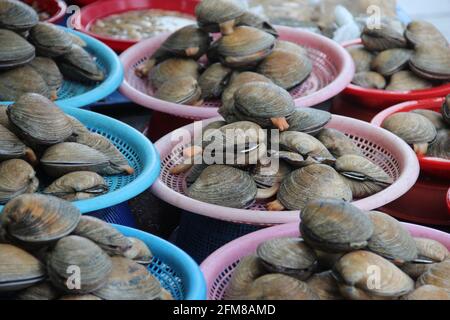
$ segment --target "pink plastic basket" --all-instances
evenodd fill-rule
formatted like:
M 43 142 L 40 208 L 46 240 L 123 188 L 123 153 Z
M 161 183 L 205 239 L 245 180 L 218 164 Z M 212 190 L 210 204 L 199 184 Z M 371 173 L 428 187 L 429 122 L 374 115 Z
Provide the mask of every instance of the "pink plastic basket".
M 193 136 L 194 126 L 197 131 L 201 124 L 197 122 L 179 129 L 167 135 L 158 141 L 155 145 L 161 156 L 162 167 L 160 176 L 152 188 L 153 193 L 161 199 L 175 206 L 190 212 L 207 216 L 215 219 L 243 224 L 262 225 L 269 225 L 289 223 L 299 220 L 299 211 L 267 212 L 263 204 L 256 203 L 247 209 L 237 209 L 227 208 L 200 202 L 185 196 L 186 184 L 184 175 L 171 175 L 169 169 L 182 162 L 182 151 L 183 147 L 178 140 L 182 136 L 190 139 L 189 135 Z M 415 183 L 419 174 L 419 166 L 416 155 L 409 146 L 399 138 L 386 130 L 374 127 L 367 123 L 353 119 L 334 115 L 328 127 L 337 129 L 347 134 L 364 152 L 367 157 L 382 167 L 396 181 L 390 187 L 373 196 L 353 202 L 355 205 L 364 210 L 370 210 L 381 207 L 397 199 L 407 192 Z M 216 118 L 202 121 L 203 125 L 221 119 Z
M 234 270 L 241 258 L 249 255 L 254 254 L 259 244 L 270 239 L 286 237 L 299 237 L 300 235 L 298 223 L 294 223 L 261 230 L 235 240 L 226 245 L 212 254 L 202 263 L 201 268 L 207 282 L 208 296 L 208 300 L 222 300 L 227 287 Z M 440 242 L 450 249 L 450 234 L 421 226 L 403 223 L 403 224 L 414 237 L 422 237 L 432 239 Z
M 352 80 L 354 73 L 354 65 L 351 57 L 346 50 L 328 38 L 310 32 L 279 26 L 280 39 L 290 41 L 301 45 L 307 48 L 310 57 L 314 63 L 314 68 L 311 76 L 301 85 L 290 91 L 298 107 L 310 107 L 321 103 L 339 94 Z M 151 109 L 185 118 L 202 120 L 218 116 L 218 109 L 222 103 L 218 100 L 207 102 L 201 106 L 188 106 L 171 103 L 154 98 L 153 92 L 149 87 L 147 82 L 135 75 L 135 68 L 146 61 L 169 35 L 165 34 L 139 43 L 124 52 L 120 57 L 125 69 L 125 80 L 120 89 L 121 93 L 136 103 Z

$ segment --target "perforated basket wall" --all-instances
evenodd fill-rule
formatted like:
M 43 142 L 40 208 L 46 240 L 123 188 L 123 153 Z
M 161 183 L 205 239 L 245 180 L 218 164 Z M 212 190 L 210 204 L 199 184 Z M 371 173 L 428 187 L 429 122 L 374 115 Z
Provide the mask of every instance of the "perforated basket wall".
M 408 145 L 396 136 L 382 129 L 374 127 L 367 123 L 361 121 L 339 116 L 334 116 L 328 127 L 342 131 L 356 143 L 363 151 L 365 156 L 383 168 L 396 181 L 390 187 L 373 196 L 355 201 L 354 204 L 364 210 L 370 210 L 381 207 L 395 200 L 407 192 L 415 183 L 419 174 L 419 167 L 417 159 L 414 153 Z M 233 209 L 208 204 L 191 199 L 185 195 L 186 188 L 185 175 L 174 175 L 169 172 L 171 168 L 182 162 L 182 153 L 183 147 L 178 140 L 173 140 L 174 136 L 179 138 L 181 133 L 194 133 L 194 123 L 180 129 L 164 137 L 155 144 L 161 156 L 162 167 L 160 176 L 152 188 L 153 193 L 163 200 L 187 211 L 204 215 L 216 219 L 238 223 L 245 223 L 259 225 L 269 225 L 293 222 L 299 219 L 298 211 L 267 212 L 263 203 L 258 202 L 245 209 Z M 203 121 L 203 125 L 219 119 L 219 118 Z
M 290 91 L 298 107 L 308 107 L 319 104 L 333 97 L 343 90 L 350 82 L 354 73 L 354 66 L 350 56 L 343 48 L 329 39 L 306 31 L 284 27 L 277 27 L 280 35 L 280 39 L 299 44 L 308 49 L 308 54 L 314 65 L 313 71 L 309 78 L 301 85 Z M 153 52 L 157 50 L 169 34 L 165 34 L 139 43 L 122 54 L 121 59 L 125 69 L 125 80 L 120 89 L 123 94 L 133 101 L 148 108 L 182 117 L 194 119 L 207 119 L 218 115 L 217 111 L 221 104 L 219 100 L 205 102 L 202 106 L 198 107 L 180 105 L 160 100 L 153 97 L 154 93 L 147 81 L 135 76 L 135 69 L 150 58 Z
M 208 300 L 223 300 L 227 288 L 232 275 L 239 261 L 244 257 L 255 253 L 259 244 L 271 239 L 287 237 L 298 237 L 300 236 L 298 223 L 274 227 L 259 231 L 253 233 L 238 239 L 226 245 L 214 253 L 206 260 L 202 263 L 201 268 L 206 279 L 208 290 Z M 432 239 L 438 241 L 450 249 L 450 235 L 446 233 L 420 226 L 405 223 L 403 224 L 414 237 L 420 237 Z

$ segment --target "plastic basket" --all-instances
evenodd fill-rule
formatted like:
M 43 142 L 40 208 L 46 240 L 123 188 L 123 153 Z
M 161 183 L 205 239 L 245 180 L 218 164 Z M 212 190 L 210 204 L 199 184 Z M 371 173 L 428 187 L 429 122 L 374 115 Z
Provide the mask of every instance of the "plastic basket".
M 128 227 L 133 228 L 138 228 L 136 223 L 135 218 L 127 202 L 108 208 L 92 212 L 91 211 L 88 215 L 102 220 L 109 223 Z
M 131 40 L 117 39 L 117 38 L 100 35 L 89 31 L 91 26 L 96 20 L 104 18 L 114 14 L 118 14 L 135 10 L 156 9 L 181 12 L 182 13 L 191 15 L 194 23 L 195 23 L 195 8 L 199 1 L 200 0 L 173 0 L 169 1 L 163 0 L 137 0 L 133 1 L 119 0 L 103 0 L 103 1 L 90 4 L 82 8 L 79 12 L 72 16 L 70 20 L 75 29 L 94 37 L 103 42 L 117 52 L 122 52 L 135 44 L 139 41 Z
M 359 104 L 361 108 L 374 109 L 380 111 L 393 105 L 408 101 L 435 98 L 445 96 L 450 93 L 450 84 L 446 84 L 429 89 L 403 92 L 397 92 L 384 90 L 370 89 L 360 87 L 353 84 L 349 84 L 342 94 L 345 98 L 350 99 Z M 342 44 L 346 48 L 362 45 L 362 41 L 358 39 Z
M 298 107 L 310 107 L 321 103 L 339 94 L 352 80 L 354 73 L 354 64 L 348 52 L 335 42 L 325 37 L 306 31 L 285 27 L 277 27 L 281 39 L 293 42 L 308 48 L 309 56 L 314 64 L 313 72 L 309 78 L 301 85 L 290 91 Z M 169 35 L 165 34 L 141 42 L 124 52 L 120 57 L 125 69 L 125 80 L 120 89 L 122 93 L 135 103 L 154 110 L 190 119 L 206 119 L 218 116 L 218 109 L 221 105 L 220 100 L 208 101 L 201 106 L 189 106 L 172 103 L 153 98 L 153 92 L 149 87 L 147 82 L 135 75 L 136 67 L 144 63 Z
M 407 112 L 419 109 L 426 109 L 440 112 L 440 110 L 444 102 L 444 98 L 438 98 L 434 99 L 431 99 L 419 101 L 412 101 L 403 103 L 389 108 L 380 113 L 372 120 L 372 124 L 380 128 L 385 119 L 394 114 L 400 112 Z M 433 176 L 439 178 L 450 179 L 450 160 L 428 157 L 419 157 L 419 161 L 421 168 L 422 172 Z
M 50 16 L 47 20 L 44 20 L 47 22 L 56 24 L 62 21 L 63 21 L 67 8 L 65 1 L 59 0 L 22 0 L 29 5 L 30 5 L 36 2 L 39 8 L 39 9 L 44 11 L 48 13 Z
M 450 213 L 450 188 L 449 188 L 446 199 L 448 211 L 449 215 Z
M 233 272 L 240 259 L 249 255 L 254 254 L 259 244 L 270 239 L 286 237 L 298 237 L 300 236 L 298 223 L 274 227 L 247 235 L 234 241 L 223 247 L 214 253 L 200 266 L 206 279 L 209 300 L 222 300 Z M 409 224 L 403 224 L 413 236 L 429 238 L 440 242 L 450 249 L 450 236 L 449 234 L 421 226 Z
M 134 229 L 121 226 L 113 225 L 126 236 L 138 238 L 146 243 L 150 247 L 154 257 L 152 264 L 149 266 L 149 270 L 161 283 L 163 287 L 171 293 L 175 300 L 206 300 L 206 286 L 204 278 L 198 265 L 183 251 L 166 241 L 150 234 Z
M 87 106 L 100 100 L 106 97 L 115 91 L 119 87 L 123 80 L 123 68 L 119 59 L 115 53 L 108 47 L 99 41 L 91 37 L 70 29 L 64 28 L 68 32 L 74 33 L 81 37 L 87 44 L 87 50 L 96 57 L 98 65 L 105 71 L 106 77 L 104 81 L 99 83 L 84 84 L 65 79 L 62 87 L 58 92 L 59 99 L 55 102 L 61 107 L 70 107 L 79 108 Z M 12 102 L 1 101 L 0 104 L 11 104 Z
M 372 210 L 391 202 L 405 194 L 415 183 L 419 174 L 419 167 L 417 158 L 411 148 L 400 138 L 385 130 L 361 121 L 339 116 L 334 116 L 328 126 L 346 133 L 363 151 L 367 157 L 382 167 L 396 181 L 391 186 L 376 195 L 354 202 L 355 205 L 364 210 Z M 182 161 L 181 151 L 183 147 L 179 142 L 172 139 L 186 138 L 187 133 L 193 134 L 195 124 L 191 124 L 175 131 L 159 140 L 155 145 L 161 156 L 162 168 L 160 176 L 152 187 L 152 192 L 161 199 L 175 206 L 187 211 L 207 216 L 215 219 L 238 223 L 244 223 L 258 225 L 267 225 L 280 224 L 298 221 L 299 217 L 298 211 L 266 212 L 264 206 L 257 203 L 246 210 L 221 207 L 197 201 L 185 196 L 186 183 L 184 175 L 172 175 L 168 170 Z M 205 125 L 221 118 L 216 118 L 201 122 Z
M 86 110 L 70 108 L 62 108 L 65 113 L 76 118 L 89 128 L 93 132 L 100 134 L 108 138 L 122 153 L 128 160 L 136 172 L 132 175 L 105 176 L 105 179 L 110 189 L 109 193 L 92 199 L 74 202 L 83 214 L 111 207 L 124 202 L 138 195 L 148 189 L 158 176 L 160 171 L 160 162 L 159 157 L 152 143 L 143 135 L 133 128 L 117 120 Z M 0 211 L 4 208 L 0 205 Z

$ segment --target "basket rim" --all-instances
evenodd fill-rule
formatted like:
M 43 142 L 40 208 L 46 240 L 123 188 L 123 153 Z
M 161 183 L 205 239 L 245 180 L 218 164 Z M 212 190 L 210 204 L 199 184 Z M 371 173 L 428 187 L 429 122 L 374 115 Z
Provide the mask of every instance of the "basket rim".
M 444 96 L 450 93 L 450 84 L 445 84 L 428 89 L 415 90 L 400 92 L 383 90 L 373 89 L 368 89 L 352 84 L 351 82 L 343 92 L 345 94 L 362 95 L 366 96 L 370 98 L 388 98 L 403 101 L 406 99 L 409 100 L 425 99 L 428 97 L 435 97 Z M 362 39 L 356 39 L 342 43 L 342 46 L 346 49 L 358 45 L 362 45 Z
M 138 148 L 138 153 L 142 155 L 143 170 L 133 181 L 119 189 L 92 199 L 71 202 L 84 214 L 96 211 L 114 206 L 129 200 L 140 194 L 149 188 L 154 182 L 160 174 L 160 157 L 153 144 L 140 132 L 128 125 L 115 119 L 91 111 L 66 107 L 60 108 L 67 114 L 78 118 L 83 116 L 96 121 L 101 122 L 111 130 L 109 132 L 115 133 L 120 138 L 127 137 L 127 141 L 138 141 L 134 143 Z M 4 206 L 0 205 L 0 215 Z M 85 124 L 89 125 L 89 122 L 81 121 Z
M 60 21 L 65 16 L 67 8 L 67 5 L 65 1 L 61 0 L 51 0 L 58 6 L 58 10 L 53 16 L 46 20 L 44 21 L 47 22 L 52 23 L 56 23 Z
M 200 267 L 206 280 L 208 291 L 208 299 L 212 299 L 210 292 L 212 286 L 217 278 L 224 270 L 227 267 L 237 260 L 247 255 L 250 250 L 255 247 L 255 243 L 259 244 L 263 241 L 277 237 L 287 237 L 292 236 L 296 233 L 300 236 L 299 226 L 299 222 L 264 229 L 249 234 L 239 238 L 225 245 L 214 252 L 206 259 L 202 263 Z M 415 236 L 446 239 L 446 245 L 450 250 L 450 234 L 438 230 L 423 226 L 414 224 L 400 222 L 406 229 Z
M 431 109 L 435 110 L 440 109 L 443 103 L 445 98 L 435 98 L 431 99 L 419 100 L 414 101 L 410 101 L 398 104 L 386 109 L 379 113 L 372 119 L 371 124 L 377 127 L 381 127 L 386 118 L 396 113 L 410 111 L 418 109 Z M 435 168 L 439 170 L 447 170 L 450 174 L 450 160 L 443 159 L 431 157 L 418 157 L 419 162 L 422 169 L 425 167 L 430 168 Z
M 270 225 L 290 223 L 299 220 L 299 211 L 289 211 L 275 212 L 259 211 L 240 209 L 227 208 L 198 201 L 188 197 L 171 189 L 162 182 L 161 177 L 158 177 L 151 189 L 154 195 L 168 203 L 184 210 L 216 219 L 230 222 L 257 225 Z M 416 156 L 413 150 L 401 139 L 388 131 L 381 128 L 377 128 L 366 122 L 342 116 L 332 115 L 332 123 L 345 123 L 360 128 L 364 128 L 368 131 L 376 131 L 377 135 L 383 137 L 383 141 L 390 142 L 391 148 L 396 148 L 401 157 L 400 161 L 403 165 L 400 176 L 396 182 L 384 190 L 370 197 L 353 202 L 354 205 L 364 210 L 372 210 L 383 206 L 399 198 L 409 191 L 416 182 L 419 176 L 420 167 Z M 189 124 L 168 134 L 156 142 L 155 145 L 163 160 L 167 155 L 162 150 L 172 145 L 171 140 L 172 134 L 178 130 L 186 130 L 191 131 L 195 124 Z M 203 124 L 223 119 L 220 117 L 211 119 L 203 120 Z
M 147 243 L 151 243 L 150 247 L 154 255 L 158 258 L 160 258 L 172 268 L 182 278 L 185 289 L 185 295 L 184 300 L 205 300 L 207 291 L 205 278 L 198 264 L 185 252 L 171 243 L 161 238 L 144 231 L 128 227 L 115 224 L 112 224 L 115 228 L 129 236 L 138 238 Z
M 341 46 L 337 43 L 323 36 L 308 31 L 282 26 L 275 26 L 280 33 L 281 39 L 283 34 L 295 34 L 298 39 L 311 39 L 316 45 L 317 50 L 324 47 L 330 48 L 338 58 L 336 65 L 340 65 L 340 70 L 338 70 L 338 74 L 331 83 L 310 95 L 295 99 L 295 103 L 297 107 L 310 107 L 321 103 L 330 99 L 340 93 L 346 88 L 353 78 L 355 69 L 353 61 L 349 53 Z M 142 92 L 133 87 L 125 76 L 122 84 L 119 89 L 121 93 L 136 103 L 159 112 L 167 113 L 182 117 L 201 119 L 206 119 L 218 116 L 218 108 L 214 107 L 203 107 L 182 105 L 157 99 Z M 127 69 L 138 60 L 144 58 L 148 51 L 146 49 L 156 43 L 161 42 L 171 34 L 165 33 L 158 36 L 142 41 L 123 52 L 120 57 L 125 69 Z
M 65 27 L 58 26 L 68 32 L 75 34 L 85 41 L 88 47 L 89 51 L 94 52 L 96 57 L 101 57 L 106 63 L 108 71 L 107 78 L 93 89 L 82 94 L 70 98 L 54 101 L 58 106 L 63 107 L 82 108 L 94 103 L 108 96 L 117 90 L 124 78 L 124 71 L 120 60 L 113 50 L 98 40 L 82 33 Z M 14 103 L 14 101 L 0 101 L 0 105 L 8 105 Z

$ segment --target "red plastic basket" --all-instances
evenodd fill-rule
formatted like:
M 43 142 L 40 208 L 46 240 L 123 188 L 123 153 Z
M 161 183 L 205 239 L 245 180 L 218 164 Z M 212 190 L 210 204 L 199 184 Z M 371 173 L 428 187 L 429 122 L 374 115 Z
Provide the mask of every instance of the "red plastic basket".
M 207 284 L 209 300 L 222 300 L 234 270 L 241 259 L 244 257 L 255 253 L 258 246 L 263 242 L 274 238 L 293 237 L 300 237 L 299 223 L 294 223 L 270 228 L 255 232 L 231 242 L 218 250 L 208 257 L 201 265 L 201 269 L 205 277 Z M 404 225 L 414 237 L 422 237 L 432 239 L 438 241 L 444 245 L 450 250 L 450 235 L 446 233 L 421 226 L 403 223 Z
M 351 84 L 341 93 L 344 97 L 357 103 L 362 107 L 377 110 L 382 110 L 396 104 L 414 100 L 420 100 L 441 97 L 450 94 L 450 84 L 447 84 L 435 87 L 431 89 L 402 92 L 398 92 L 383 90 L 367 89 Z M 363 42 L 359 39 L 342 44 L 346 48 L 361 45 Z
M 209 123 L 221 119 L 215 118 L 186 126 L 175 131 L 159 140 L 155 145 L 161 157 L 162 168 L 160 176 L 152 188 L 152 192 L 162 200 L 187 211 L 220 220 L 244 224 L 261 225 L 269 225 L 280 224 L 298 221 L 299 217 L 299 211 L 267 212 L 263 204 L 257 203 L 246 209 L 233 209 L 209 204 L 194 200 L 185 195 L 186 184 L 184 175 L 171 175 L 170 169 L 183 161 L 182 150 L 184 146 L 179 141 L 180 137 L 191 138 L 194 132 Z M 376 195 L 356 201 L 353 204 L 364 210 L 372 210 L 383 206 L 399 198 L 411 188 L 417 180 L 419 173 L 419 167 L 417 159 L 412 149 L 398 137 L 383 129 L 374 127 L 367 123 L 353 119 L 334 115 L 328 126 L 346 133 L 364 152 L 367 157 L 380 166 L 395 180 L 394 184 Z
M 75 29 L 87 34 L 100 40 L 117 52 L 121 52 L 127 49 L 137 43 L 137 41 L 131 40 L 125 40 L 96 34 L 89 31 L 92 24 L 97 20 L 112 15 L 134 10 L 155 9 L 167 10 L 172 11 L 176 11 L 194 16 L 195 8 L 199 1 L 195 0 L 138 0 L 129 1 L 125 0 L 103 0 L 101 1 L 97 1 L 82 8 L 79 12 L 72 16 L 70 21 Z
M 354 65 L 351 57 L 346 50 L 336 43 L 325 37 L 309 32 L 286 27 L 276 27 L 280 35 L 280 39 L 290 41 L 307 47 L 309 55 L 314 64 L 313 72 L 309 78 L 301 85 L 291 90 L 291 94 L 295 100 L 297 107 L 310 107 L 324 102 L 340 93 L 350 82 L 354 75 Z M 154 98 L 147 82 L 135 75 L 135 69 L 149 58 L 169 35 L 167 34 L 140 42 L 122 54 L 121 59 L 125 69 L 125 80 L 121 87 L 120 92 L 139 105 L 158 111 L 189 119 L 207 119 L 218 116 L 218 109 L 221 105 L 220 101 L 208 101 L 201 106 L 188 106 L 171 103 Z
M 50 15 L 50 18 L 45 21 L 47 22 L 56 24 L 62 21 L 66 13 L 67 7 L 65 1 L 59 0 L 24 0 L 22 1 L 30 5 L 36 2 L 37 2 L 38 5 L 40 9 L 46 12 Z
M 371 123 L 379 128 L 388 116 L 400 112 L 407 112 L 419 109 L 427 109 L 436 111 L 440 111 L 441 107 L 444 102 L 444 98 L 437 98 L 433 99 L 430 99 L 418 101 L 412 101 L 403 103 L 389 108 L 380 113 L 373 119 Z M 450 160 L 446 160 L 437 158 L 427 157 L 419 157 L 419 161 L 421 168 L 422 172 L 433 176 L 439 178 L 450 179 Z

